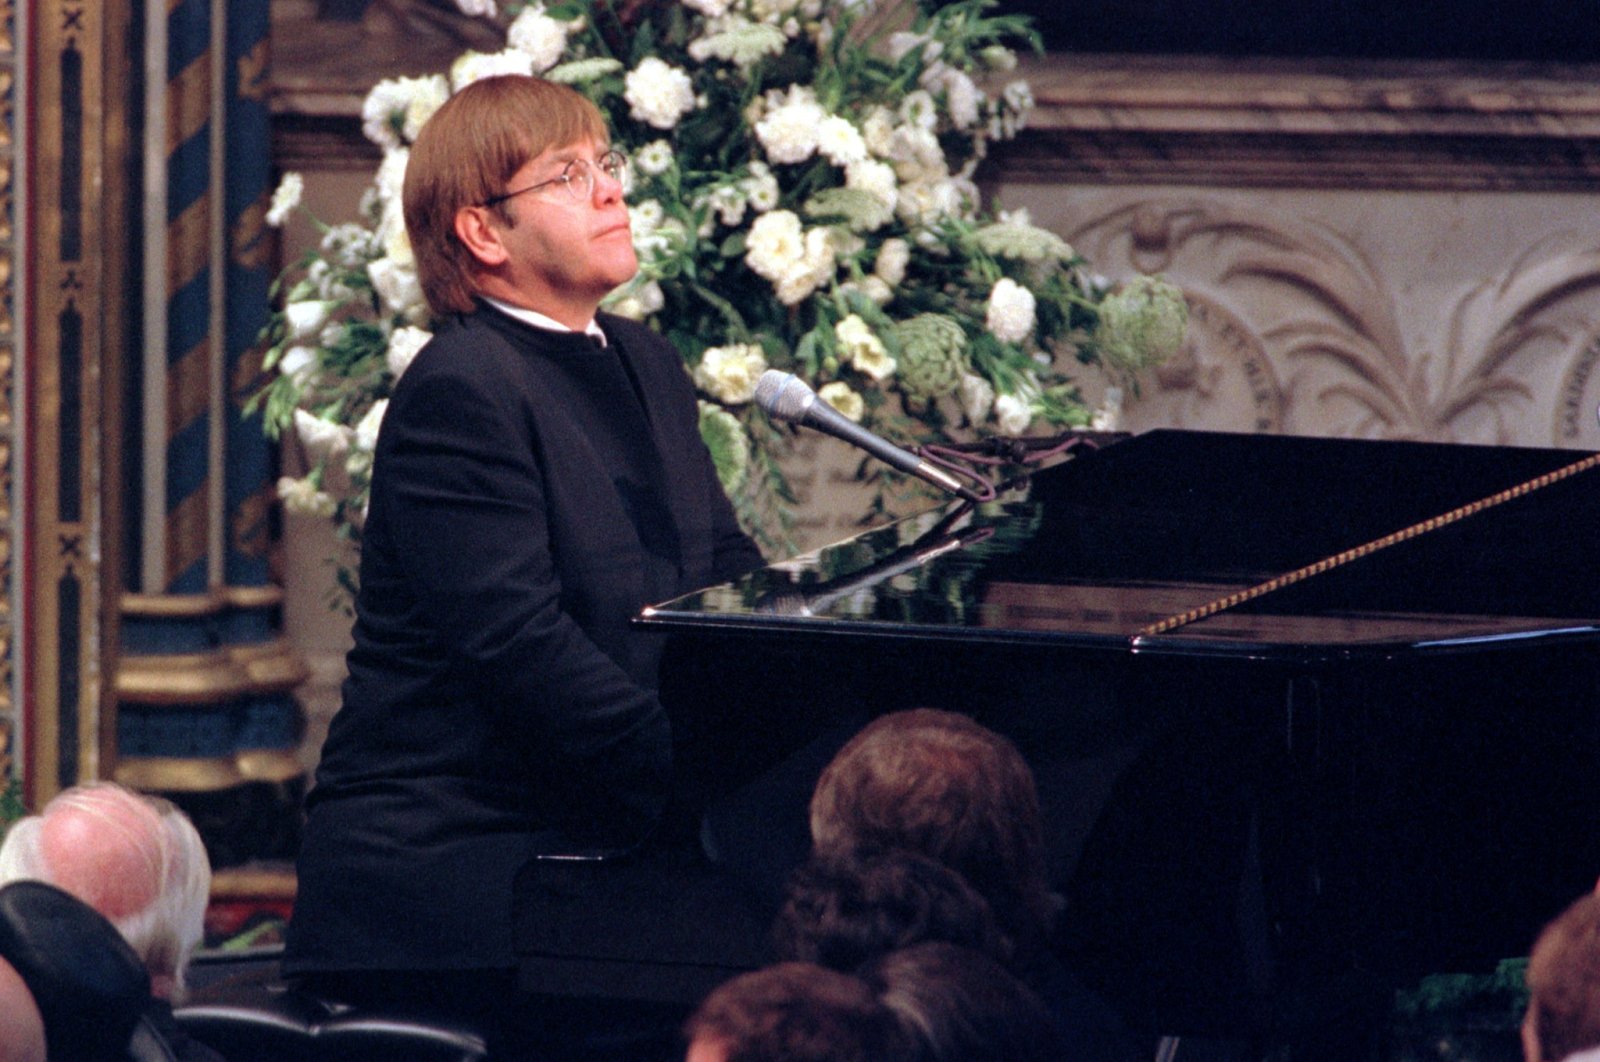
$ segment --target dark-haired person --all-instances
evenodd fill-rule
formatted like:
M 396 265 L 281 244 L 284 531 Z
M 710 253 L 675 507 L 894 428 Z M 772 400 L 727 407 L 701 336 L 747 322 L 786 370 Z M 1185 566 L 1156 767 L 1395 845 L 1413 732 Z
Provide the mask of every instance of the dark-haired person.
M 404 217 L 424 295 L 441 325 L 395 385 L 378 435 L 347 679 L 310 794 L 284 969 L 314 990 L 371 1005 L 389 1002 L 479 1024 L 491 1035 L 516 1009 L 512 914 L 513 876 L 537 852 L 628 847 L 651 833 L 670 797 L 671 725 L 656 692 L 659 643 L 628 628 L 641 607 L 759 566 L 760 554 L 739 528 L 698 432 L 698 404 L 678 353 L 645 326 L 598 312 L 599 302 L 638 269 L 623 194 L 624 167 L 597 108 L 573 89 L 535 78 L 500 75 L 463 87 L 432 116 L 412 146 L 403 186 Z

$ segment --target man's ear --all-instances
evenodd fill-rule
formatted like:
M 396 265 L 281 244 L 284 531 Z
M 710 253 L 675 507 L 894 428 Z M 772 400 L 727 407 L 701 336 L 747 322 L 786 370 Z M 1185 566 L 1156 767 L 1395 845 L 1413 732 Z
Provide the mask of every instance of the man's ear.
M 509 255 L 500 237 L 500 230 L 491 220 L 489 207 L 471 205 L 459 208 L 454 219 L 454 231 L 458 239 L 481 264 L 487 267 L 494 267 L 504 263 Z

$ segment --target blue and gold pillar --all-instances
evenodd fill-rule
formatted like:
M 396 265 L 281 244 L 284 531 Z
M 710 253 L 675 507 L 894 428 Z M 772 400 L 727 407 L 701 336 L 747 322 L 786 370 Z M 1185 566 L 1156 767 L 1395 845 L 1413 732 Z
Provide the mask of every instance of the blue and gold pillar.
M 254 384 L 251 350 L 268 311 L 269 263 L 262 220 L 271 191 L 267 115 L 267 0 L 155 0 L 146 15 L 145 163 L 143 343 L 139 446 L 130 493 L 137 496 L 137 534 L 130 534 L 121 617 L 116 778 L 130 785 L 170 795 L 194 815 L 218 865 L 292 855 L 298 810 L 300 716 L 291 692 L 306 672 L 278 629 L 281 592 L 269 579 L 267 553 L 273 458 L 257 420 L 241 409 Z

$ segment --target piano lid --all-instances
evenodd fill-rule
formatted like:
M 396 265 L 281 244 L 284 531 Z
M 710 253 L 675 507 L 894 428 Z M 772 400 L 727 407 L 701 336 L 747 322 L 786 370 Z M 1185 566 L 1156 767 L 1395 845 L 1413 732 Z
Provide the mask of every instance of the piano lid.
M 1591 561 L 1600 523 L 1600 458 L 1573 451 L 1163 430 L 1122 441 L 1039 472 L 989 504 L 952 503 L 646 610 L 639 622 L 647 626 L 739 629 L 1129 649 L 1151 653 L 1215 653 L 1298 658 L 1444 650 L 1513 640 L 1592 637 L 1600 630 L 1600 566 Z

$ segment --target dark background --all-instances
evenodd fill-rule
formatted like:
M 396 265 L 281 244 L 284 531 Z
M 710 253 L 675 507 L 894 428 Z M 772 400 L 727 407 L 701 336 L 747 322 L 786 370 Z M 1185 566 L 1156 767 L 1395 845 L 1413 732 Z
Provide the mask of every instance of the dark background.
M 1511 60 L 1600 61 L 1600 0 L 1239 0 L 1003 0 L 998 10 L 1031 14 L 1051 51 L 1201 54 L 1244 56 L 1409 58 Z

